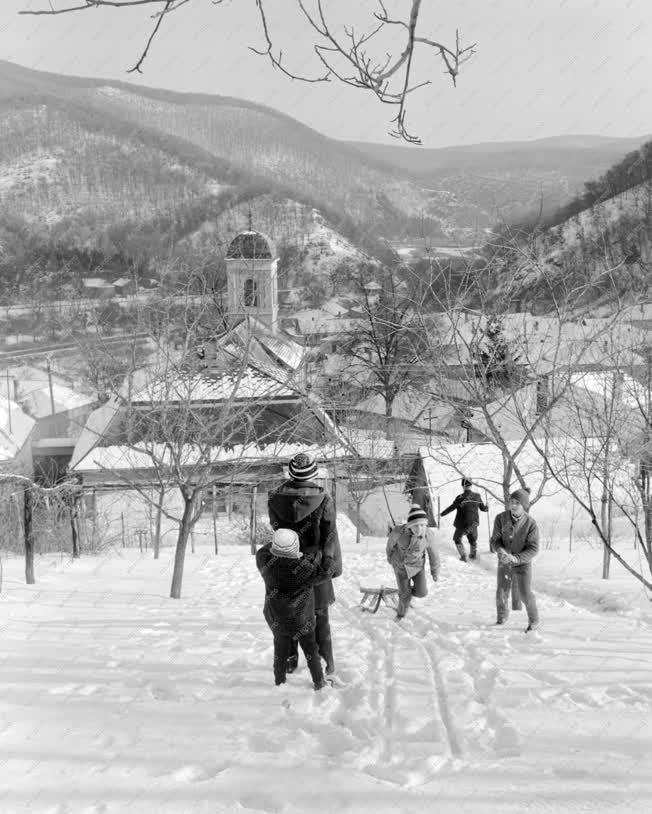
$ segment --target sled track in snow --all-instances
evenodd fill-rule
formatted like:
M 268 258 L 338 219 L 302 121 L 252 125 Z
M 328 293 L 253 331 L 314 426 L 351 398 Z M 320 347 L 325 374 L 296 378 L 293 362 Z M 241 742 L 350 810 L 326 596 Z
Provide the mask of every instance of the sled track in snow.
M 375 664 L 378 675 L 383 677 L 382 681 L 377 681 L 376 704 L 378 718 L 384 722 L 383 733 L 379 758 L 385 764 L 391 763 L 393 756 L 392 740 L 395 728 L 393 724 L 396 710 L 395 683 L 395 662 L 394 643 L 397 630 L 392 630 L 389 637 L 384 636 L 376 626 L 378 617 L 362 613 L 353 594 L 351 598 L 346 595 L 346 604 L 342 601 L 338 602 L 338 606 L 341 613 L 348 618 L 353 627 L 357 627 L 371 642 L 376 653 Z
M 447 739 L 451 756 L 457 758 L 461 757 L 463 752 L 450 710 L 447 693 L 440 665 L 433 644 L 429 642 L 425 643 L 411 633 L 411 635 L 423 653 L 429 666 L 441 720 L 443 724 Z
M 417 649 L 423 660 L 424 669 L 429 681 L 434 707 L 438 712 L 445 738 L 446 749 L 449 758 L 457 759 L 463 757 L 463 751 L 451 711 L 442 670 L 435 648 L 435 644 L 424 640 L 427 635 L 421 630 L 412 631 L 403 625 L 399 626 L 392 621 L 389 636 L 383 635 L 387 631 L 376 626 L 379 620 L 377 616 L 369 616 L 360 620 L 360 614 L 350 605 L 342 603 L 340 608 L 349 619 L 355 617 L 360 629 L 373 643 L 378 653 L 377 668 L 383 675 L 382 688 L 378 693 L 377 705 L 378 715 L 385 723 L 380 759 L 385 763 L 391 763 L 393 755 L 394 721 L 397 709 L 396 702 L 396 651 L 399 646 L 409 644 Z M 424 782 L 436 776 L 437 772 L 431 772 Z

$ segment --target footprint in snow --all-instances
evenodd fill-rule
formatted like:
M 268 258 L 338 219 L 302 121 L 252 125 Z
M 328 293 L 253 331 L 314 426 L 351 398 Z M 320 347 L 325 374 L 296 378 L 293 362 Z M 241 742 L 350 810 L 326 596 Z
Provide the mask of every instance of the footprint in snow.
M 148 685 L 146 688 L 147 693 L 156 701 L 178 701 L 180 697 L 179 693 L 175 690 L 171 688 L 158 685 Z
M 171 778 L 178 783 L 183 783 L 204 782 L 213 779 L 219 775 L 227 767 L 223 766 L 209 768 L 198 765 L 189 764 L 181 767 L 171 774 Z
M 55 695 L 74 694 L 85 696 L 88 696 L 96 693 L 100 688 L 96 685 L 66 684 L 68 685 L 62 685 L 58 687 L 54 687 L 49 690 L 49 694 Z

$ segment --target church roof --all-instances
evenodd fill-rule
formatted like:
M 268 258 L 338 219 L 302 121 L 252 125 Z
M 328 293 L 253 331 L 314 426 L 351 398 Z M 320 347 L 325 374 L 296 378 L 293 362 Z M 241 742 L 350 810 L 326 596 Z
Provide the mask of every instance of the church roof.
M 270 240 L 260 232 L 249 230 L 240 233 L 232 240 L 227 251 L 226 257 L 229 259 L 241 258 L 246 259 L 272 259 L 273 246 Z

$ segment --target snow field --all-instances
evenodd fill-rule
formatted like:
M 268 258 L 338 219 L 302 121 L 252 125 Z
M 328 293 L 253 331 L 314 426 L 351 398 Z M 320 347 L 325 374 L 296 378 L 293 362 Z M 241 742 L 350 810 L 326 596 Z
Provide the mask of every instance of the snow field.
M 513 613 L 506 627 L 495 628 L 493 556 L 482 552 L 479 564 L 462 564 L 444 532 L 439 535 L 442 564 L 440 579 L 399 624 L 385 605 L 374 615 L 359 611 L 359 584 L 393 585 L 393 574 L 384 559 L 384 540 L 367 538 L 357 547 L 349 527 L 342 525 L 345 573 L 336 583 L 337 600 L 331 614 L 337 669 L 345 687 L 314 694 L 305 662 L 281 689 L 272 684 L 272 637 L 262 617 L 263 585 L 247 547 L 223 545 L 217 558 L 206 544 L 187 556 L 182 600 L 168 600 L 173 551 L 164 548 L 159 562 L 129 549 L 105 558 L 86 557 L 76 562 L 50 555 L 37 559 L 37 586 L 24 585 L 20 559 L 5 560 L 3 593 L 0 597 L 0 813 L 61 814 L 280 812 L 363 812 L 644 812 L 652 807 L 649 755 L 652 751 L 652 618 L 593 606 L 577 586 L 563 598 L 543 591 L 536 578 L 553 556 L 544 551 L 535 562 L 535 583 L 543 624 L 541 635 L 524 635 L 525 613 Z M 554 583 L 554 567 L 549 566 L 542 583 Z M 576 561 L 572 579 L 581 580 Z

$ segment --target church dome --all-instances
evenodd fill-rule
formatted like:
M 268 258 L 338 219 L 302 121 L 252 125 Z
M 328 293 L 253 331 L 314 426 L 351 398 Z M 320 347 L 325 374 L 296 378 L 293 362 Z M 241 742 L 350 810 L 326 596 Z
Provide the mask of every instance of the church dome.
M 227 251 L 226 259 L 272 259 L 273 255 L 274 247 L 271 241 L 261 233 L 253 230 L 249 230 L 240 233 L 232 240 Z

